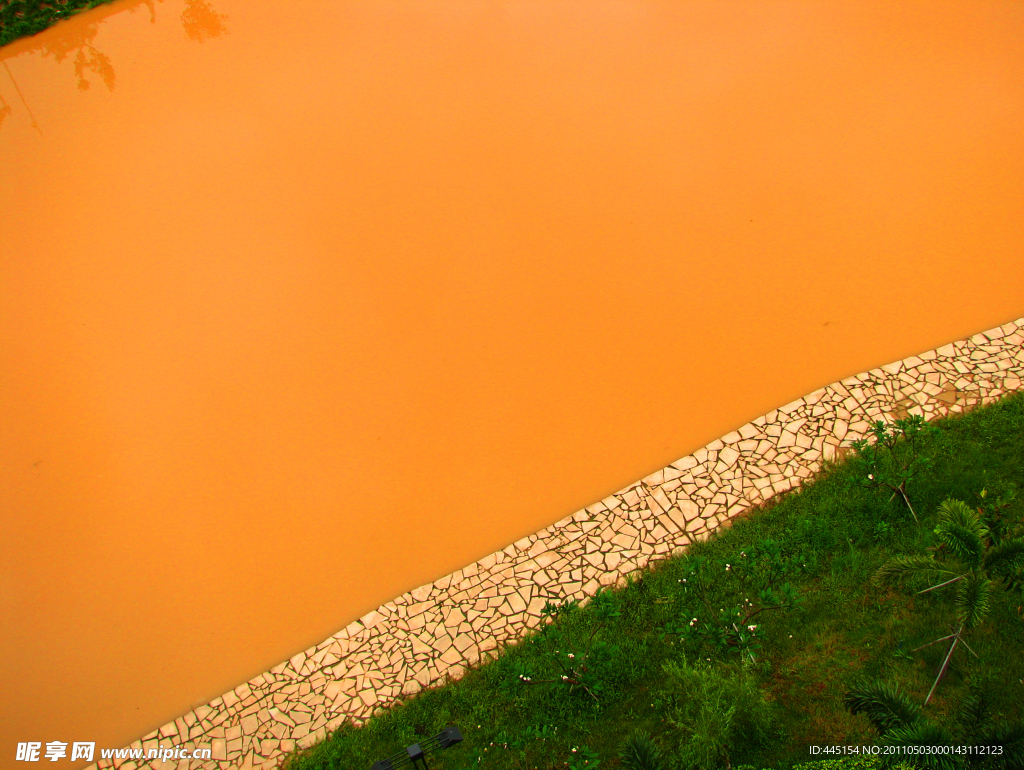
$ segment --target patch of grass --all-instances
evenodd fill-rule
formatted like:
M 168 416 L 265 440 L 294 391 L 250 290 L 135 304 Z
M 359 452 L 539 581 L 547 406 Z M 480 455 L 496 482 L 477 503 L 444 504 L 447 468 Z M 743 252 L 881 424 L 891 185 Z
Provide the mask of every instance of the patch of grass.
M 742 518 L 684 556 L 652 564 L 628 585 L 583 608 L 562 607 L 550 624 L 455 681 L 421 693 L 381 713 L 359 729 L 346 724 L 321 743 L 288 758 L 287 770 L 366 767 L 453 722 L 463 731 L 465 742 L 431 757 L 431 768 L 515 770 L 574 767 L 588 751 L 605 768 L 624 767 L 620 758 L 628 739 L 644 733 L 668 767 L 790 768 L 810 761 L 810 745 L 877 743 L 879 734 L 863 714 L 852 715 L 844 699 L 850 688 L 870 677 L 894 684 L 917 704 L 923 703 L 947 650 L 941 643 L 915 652 L 956 620 L 951 597 L 939 591 L 918 595 L 906 588 L 881 585 L 870 579 L 887 560 L 935 547 L 936 509 L 949 497 L 980 505 L 979 493 L 1024 489 L 1024 393 L 988 407 L 934 423 L 936 430 L 919 439 L 931 462 L 907 484 L 920 524 L 902 499 L 862 485 L 855 462 L 832 465 L 800 490 Z M 969 695 L 985 691 L 1000 718 L 1024 718 L 1024 626 L 1021 594 L 1000 590 L 993 594 L 989 615 L 968 640 L 979 658 L 958 650 L 924 714 L 938 724 L 949 722 Z M 685 633 L 684 626 L 714 610 L 748 606 L 752 578 L 725 568 L 767 542 L 780 549 L 777 563 L 800 600 L 756 616 L 756 645 L 731 644 L 724 636 Z M 878 761 L 862 757 L 843 763 L 819 763 L 801 770 L 870 770 Z M 700 595 L 688 587 L 698 558 L 711 570 Z M 1024 523 L 1024 506 L 1019 498 L 1002 513 L 1009 527 Z M 560 679 L 578 657 L 588 655 L 577 684 Z

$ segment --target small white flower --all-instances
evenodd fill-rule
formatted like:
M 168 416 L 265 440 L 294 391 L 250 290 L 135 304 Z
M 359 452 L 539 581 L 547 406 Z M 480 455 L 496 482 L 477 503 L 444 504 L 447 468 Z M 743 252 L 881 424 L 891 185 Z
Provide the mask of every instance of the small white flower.
M 731 566 L 730 564 L 726 564 L 726 568 L 725 566 L 726 571 L 727 571 L 731 570 Z
M 572 653 L 569 653 L 568 656 L 571 659 L 575 657 L 576 656 Z
M 756 630 L 757 626 L 755 625 L 749 625 L 748 628 L 748 630 L 752 631 Z

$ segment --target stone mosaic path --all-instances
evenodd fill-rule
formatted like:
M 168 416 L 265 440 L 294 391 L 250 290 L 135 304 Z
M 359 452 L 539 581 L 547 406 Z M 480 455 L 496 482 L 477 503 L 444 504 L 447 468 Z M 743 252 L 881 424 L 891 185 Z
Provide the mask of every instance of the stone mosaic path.
M 132 744 L 133 749 L 162 746 L 211 747 L 213 759 L 170 763 L 102 760 L 91 767 L 204 769 L 275 767 L 293 748 L 310 745 L 347 719 L 358 723 L 395 700 L 454 676 L 537 625 L 546 600 L 583 599 L 651 561 L 705 538 L 730 519 L 809 478 L 842 447 L 868 435 L 870 422 L 919 414 L 930 419 L 994 400 L 1021 387 L 1024 376 L 1024 318 L 967 339 L 837 382 L 763 416 L 616 493 L 457 572 L 401 596 L 347 626 L 332 637 Z

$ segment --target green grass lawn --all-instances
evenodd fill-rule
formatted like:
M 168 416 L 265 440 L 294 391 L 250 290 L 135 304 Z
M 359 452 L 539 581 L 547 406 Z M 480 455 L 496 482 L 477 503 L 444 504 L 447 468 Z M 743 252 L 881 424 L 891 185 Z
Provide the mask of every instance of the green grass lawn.
M 76 13 L 111 1 L 112 0 L 0 0 L 0 46 L 5 45 L 19 38 L 35 34 Z
M 897 685 L 918 704 L 923 703 L 947 652 L 948 642 L 912 650 L 951 632 L 955 616 L 952 588 L 915 595 L 926 584 L 884 587 L 871 580 L 880 566 L 895 555 L 928 553 L 936 544 L 935 511 L 944 500 L 955 497 L 977 507 L 982 490 L 1000 494 L 1024 487 L 1024 393 L 994 405 L 935 423 L 938 430 L 924 439 L 922 451 L 933 463 L 908 486 L 919 525 L 899 498 L 859 485 L 855 466 L 848 462 L 827 469 L 812 483 L 739 520 L 684 556 L 653 564 L 625 587 L 581 608 L 563 607 L 550 624 L 454 682 L 420 693 L 356 728 L 345 725 L 321 743 L 288 758 L 288 769 L 364 768 L 453 723 L 461 729 L 465 742 L 430 757 L 431 769 L 625 767 L 618 757 L 625 739 L 639 729 L 649 733 L 669 768 L 789 767 L 812 760 L 810 745 L 879 743 L 879 734 L 864 715 L 852 715 L 844 701 L 850 687 L 867 676 Z M 986 694 L 997 720 L 1024 718 L 1024 600 L 1019 589 L 994 591 L 986 621 L 963 637 L 973 652 L 959 648 L 923 715 L 945 726 L 959 740 L 971 740 L 970 729 L 957 721 L 968 696 Z M 745 650 L 715 638 L 719 611 L 785 604 L 750 618 Z M 1024 501 L 1017 499 L 1002 511 L 1009 530 L 1021 535 Z M 779 574 L 771 596 L 759 594 L 772 569 Z M 782 601 L 784 583 L 790 584 L 792 602 Z M 769 556 L 764 541 L 773 541 L 778 554 Z

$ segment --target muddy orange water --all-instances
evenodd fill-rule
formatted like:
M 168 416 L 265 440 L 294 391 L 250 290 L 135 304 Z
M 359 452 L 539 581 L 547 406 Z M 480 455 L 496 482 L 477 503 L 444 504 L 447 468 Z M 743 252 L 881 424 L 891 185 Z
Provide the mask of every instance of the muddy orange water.
M 559 519 L 775 407 L 833 381 L 1024 315 L 1024 3 L 922 3 L 344 0 L 287 3 L 247 0 L 118 2 L 0 50 L 0 463 L 3 525 L 0 765 L 10 764 L 16 741 L 85 740 L 118 747 L 325 638 L 367 611 Z

